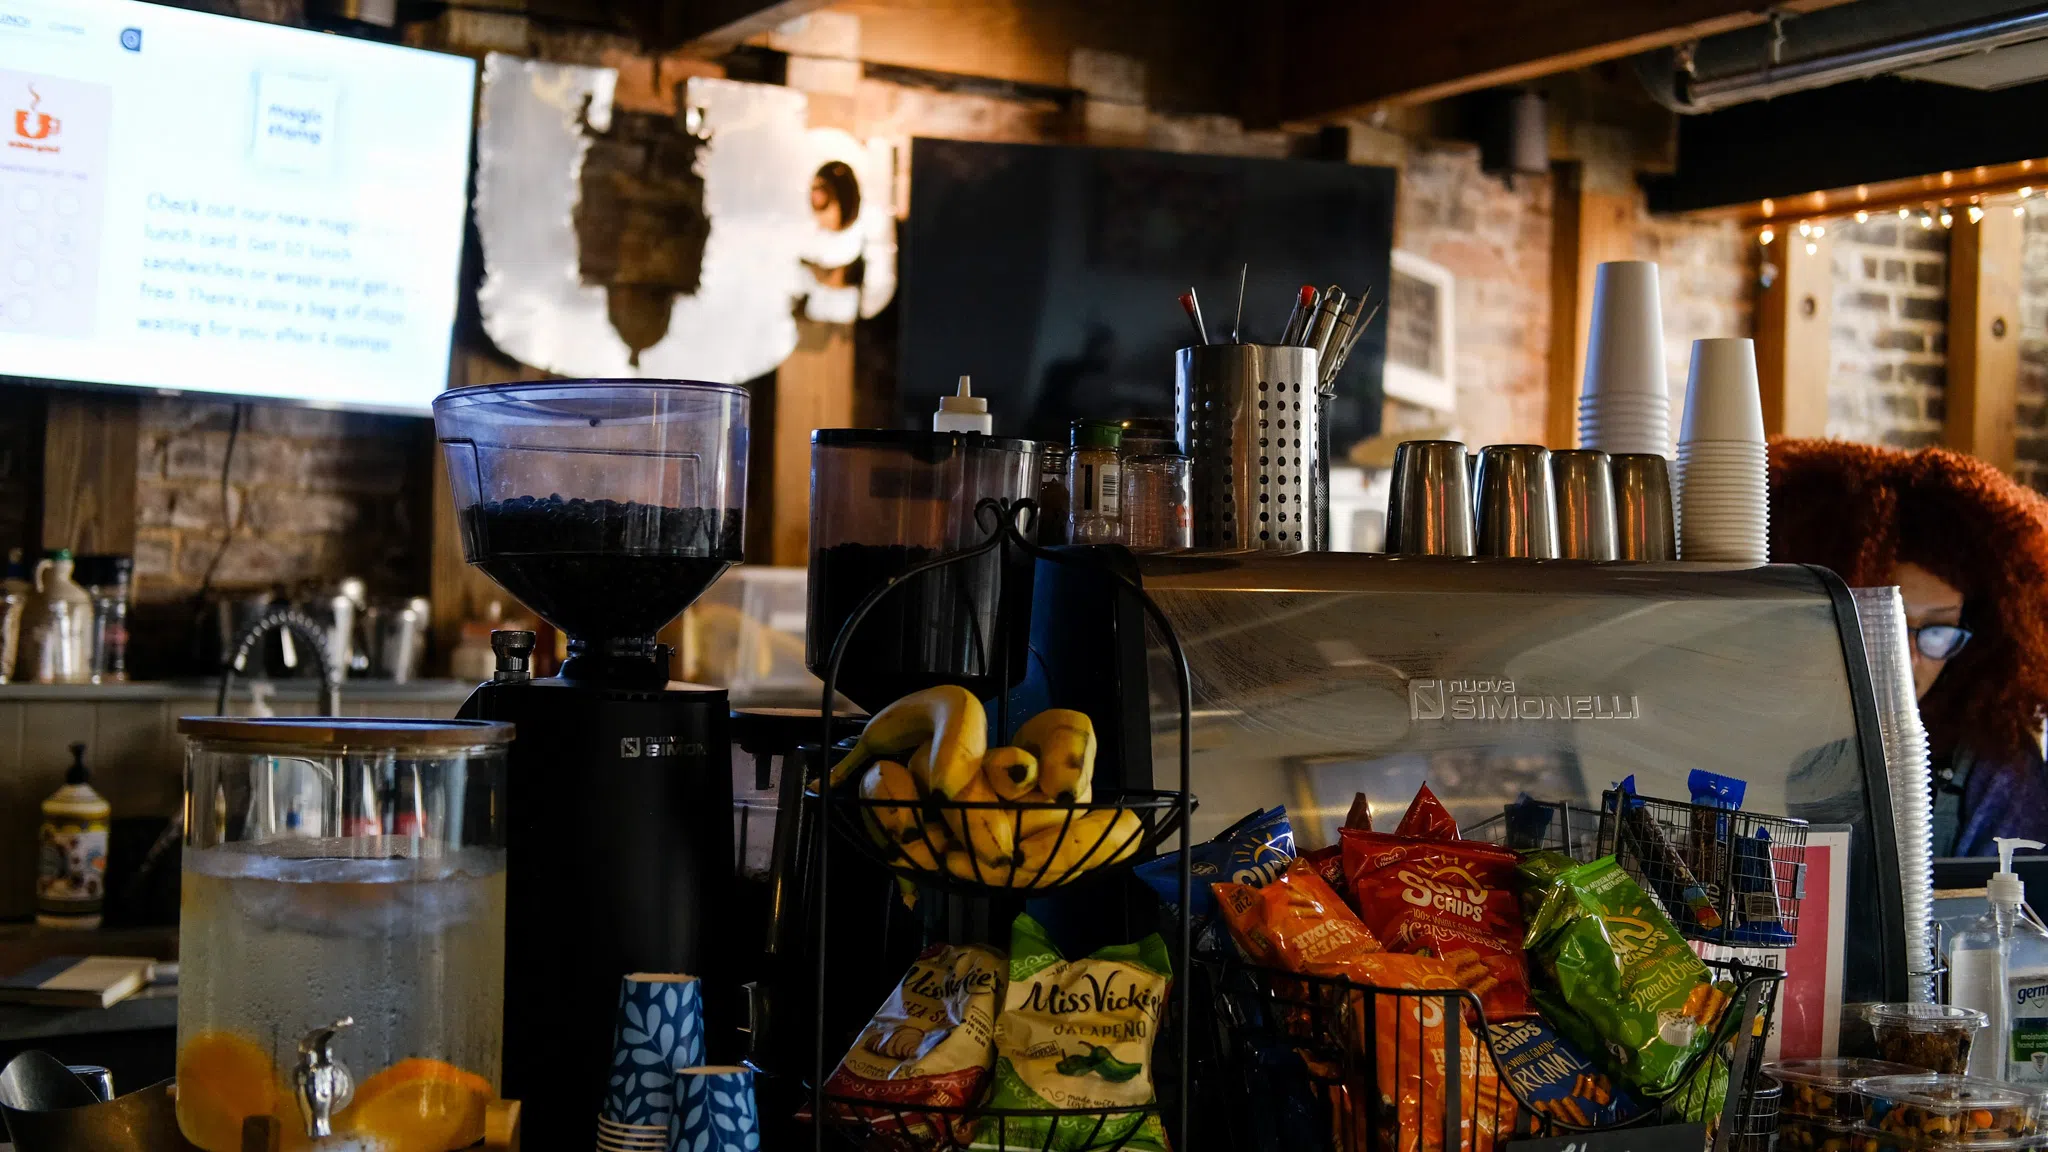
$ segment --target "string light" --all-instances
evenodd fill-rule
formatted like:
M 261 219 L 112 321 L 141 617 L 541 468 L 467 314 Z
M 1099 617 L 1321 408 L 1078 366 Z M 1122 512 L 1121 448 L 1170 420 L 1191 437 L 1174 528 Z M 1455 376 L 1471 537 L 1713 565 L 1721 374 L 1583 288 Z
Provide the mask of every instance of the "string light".
M 1984 214 L 1982 208 L 1973 204 L 1967 208 L 1967 215 L 1970 222 L 1974 224 L 1981 221 Z
M 2017 191 L 2022 199 L 2031 197 L 2034 190 L 2031 186 L 2023 186 Z
M 1951 228 L 1953 221 L 1953 216 L 1948 210 L 1944 209 L 1939 216 L 1939 222 L 1943 228 Z
M 1858 210 L 1853 217 L 1857 223 L 1864 223 L 1868 221 L 1869 215 L 1867 211 L 1863 210 Z
M 1773 229 L 1769 227 L 1764 227 L 1759 234 L 1759 244 L 1766 246 L 1770 245 L 1775 239 L 1775 234 Z
M 1807 255 L 1812 256 L 1817 254 L 1818 248 L 1817 244 L 1810 241 L 1805 244 L 1805 251 Z
M 1933 225 L 1933 220 L 1930 214 L 1923 212 L 1919 219 L 1920 226 L 1924 229 L 1931 229 Z
M 1898 209 L 1898 217 L 1903 220 L 1908 218 L 1910 214 L 1909 209 L 1903 206 Z
M 2025 213 L 2025 208 L 2021 205 L 2015 204 L 2012 210 L 2014 217 L 2023 217 Z
M 1812 227 L 1809 222 L 1802 221 L 1798 226 L 1799 235 L 1803 238 L 1809 237 L 1812 233 Z
M 1814 238 L 1819 238 L 1824 237 L 1826 233 L 1826 229 L 1824 225 L 1815 225 L 1813 231 Z

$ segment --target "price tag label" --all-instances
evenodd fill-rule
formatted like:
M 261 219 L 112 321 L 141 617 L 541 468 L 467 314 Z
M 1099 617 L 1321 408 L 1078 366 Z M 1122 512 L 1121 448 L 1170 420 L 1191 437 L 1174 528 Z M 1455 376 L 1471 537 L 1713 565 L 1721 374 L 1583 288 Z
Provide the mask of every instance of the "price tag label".
M 1556 1138 L 1514 1141 L 1504 1146 L 1514 1152 L 1669 1152 L 1673 1149 L 1704 1148 L 1706 1140 L 1705 1126 L 1698 1124 L 1678 1124 L 1628 1128 L 1611 1131 L 1582 1133 Z

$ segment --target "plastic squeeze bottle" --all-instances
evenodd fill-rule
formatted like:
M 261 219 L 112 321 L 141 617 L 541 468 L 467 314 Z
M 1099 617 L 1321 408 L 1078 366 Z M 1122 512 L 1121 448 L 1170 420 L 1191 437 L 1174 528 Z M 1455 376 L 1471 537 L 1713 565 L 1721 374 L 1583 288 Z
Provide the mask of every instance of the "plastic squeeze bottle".
M 1950 947 L 1951 1003 L 1984 1012 L 1989 1023 L 1972 1045 L 1968 1070 L 1969 1075 L 1995 1079 L 2008 1079 L 2019 1048 L 2015 1022 L 2024 1018 L 2032 1047 L 2021 1058 L 2028 1066 L 2027 1075 L 2048 1079 L 2048 1064 L 2048 1005 L 2037 1002 L 2048 996 L 2048 936 L 2023 913 L 2024 887 L 2012 869 L 2013 852 L 2019 848 L 2042 849 L 2043 843 L 2015 838 L 1996 838 L 2002 867 L 1987 882 L 1988 912 L 1954 938 Z M 2024 990 L 2029 1017 L 2021 1017 L 2013 1010 Z M 2034 1061 L 2032 1051 L 2041 1051 L 2042 1061 Z M 2024 934 L 2025 943 L 2015 946 Z
M 110 806 L 90 785 L 83 742 L 70 745 L 73 760 L 62 787 L 43 802 L 37 886 L 37 923 L 52 928 L 97 929 L 102 919 Z
M 958 379 L 956 396 L 941 397 L 940 404 L 933 417 L 933 431 L 938 432 L 993 434 L 993 423 L 987 398 L 973 396 L 970 375 L 962 375 Z

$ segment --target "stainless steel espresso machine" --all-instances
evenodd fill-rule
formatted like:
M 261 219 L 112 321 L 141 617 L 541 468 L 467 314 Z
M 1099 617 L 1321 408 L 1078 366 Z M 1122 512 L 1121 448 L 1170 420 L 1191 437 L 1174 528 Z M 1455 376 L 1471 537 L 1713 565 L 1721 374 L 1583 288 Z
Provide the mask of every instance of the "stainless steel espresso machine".
M 1632 773 L 1643 795 L 1684 798 L 1693 768 L 1748 780 L 1746 806 L 1848 833 L 1846 939 L 1856 942 L 1841 993 L 1844 1002 L 1903 999 L 1907 975 L 1898 856 L 1878 720 L 1854 604 L 1839 579 L 1822 569 L 1349 554 L 1244 552 L 1137 557 L 1142 584 L 1172 622 L 1192 669 L 1195 699 L 1192 786 L 1201 799 L 1195 832 L 1207 838 L 1247 811 L 1284 802 L 1303 847 L 1333 843 L 1357 793 L 1368 796 L 1377 823 L 1391 827 L 1425 778 L 1465 826 L 1500 814 L 1522 794 L 1598 812 L 1603 791 Z M 1148 684 L 1150 724 L 1127 720 L 1122 742 L 1106 739 L 1096 778 L 1138 788 L 1176 774 L 1176 713 L 1166 655 L 1137 618 L 1117 615 L 1041 563 L 1035 588 L 1033 701 L 1103 714 L 1119 681 Z M 1083 621 L 1088 632 L 1115 641 L 1064 657 Z
M 748 394 L 729 385 L 655 381 L 554 381 L 459 388 L 442 394 L 433 405 L 468 560 L 568 637 L 568 656 L 556 678 L 531 677 L 532 632 L 497 632 L 498 674 L 465 702 L 461 717 L 512 722 L 517 730 L 507 760 L 507 905 L 503 1080 L 506 1097 L 522 1100 L 526 1146 L 547 1149 L 591 1148 L 610 1067 L 620 977 L 634 971 L 686 973 L 704 978 L 708 1055 L 725 1060 L 738 980 L 718 966 L 733 951 L 710 946 L 731 915 L 734 881 L 727 693 L 669 680 L 670 651 L 654 637 L 741 555 L 748 433 Z

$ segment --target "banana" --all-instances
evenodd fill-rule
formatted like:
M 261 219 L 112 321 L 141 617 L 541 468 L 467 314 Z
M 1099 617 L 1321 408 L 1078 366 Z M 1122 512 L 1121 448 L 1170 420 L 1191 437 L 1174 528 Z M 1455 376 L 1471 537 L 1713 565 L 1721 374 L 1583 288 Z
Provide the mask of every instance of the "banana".
M 1019 845 L 1018 877 L 1033 886 L 1048 886 L 1076 878 L 1084 872 L 1124 859 L 1136 851 L 1143 836 L 1143 823 L 1134 812 L 1123 810 L 1098 810 L 1078 814 L 1063 835 L 1055 828 L 1027 838 Z
M 865 807 L 864 812 L 872 829 L 895 843 L 921 838 L 923 824 L 920 814 L 921 798 L 910 773 L 902 764 L 885 760 L 873 764 L 861 778 L 860 793 L 864 799 L 872 801 L 890 801 L 898 803 Z
M 908 752 L 927 742 L 933 747 L 927 761 L 927 776 L 919 780 L 925 791 L 954 797 L 981 773 L 981 760 L 987 750 L 987 719 L 981 702 L 963 687 L 946 685 L 920 691 L 893 702 L 871 718 L 853 748 L 832 768 L 828 783 L 835 787 L 870 758 Z
M 1054 799 L 1088 802 L 1092 797 L 1092 775 L 1099 744 L 1092 723 L 1086 714 L 1066 709 L 1049 709 L 1034 716 L 1016 731 L 1011 743 L 1035 755 L 1039 763 L 1038 788 Z
M 942 813 L 955 841 L 988 863 L 1006 865 L 1014 861 L 1016 845 L 1016 819 L 1013 811 L 994 808 L 976 809 L 944 808 Z M 995 803 L 999 799 L 983 778 L 977 776 L 966 788 L 951 798 L 958 801 Z
M 1031 793 L 1038 777 L 1038 761 L 1032 753 L 1016 747 L 998 747 L 990 750 L 983 758 L 982 769 L 989 785 L 1002 800 L 1017 801 Z
M 900 858 L 899 863 L 906 863 L 918 869 L 935 873 L 941 870 L 941 865 L 936 853 L 943 850 L 944 839 L 941 835 L 935 842 L 929 843 L 921 837 L 904 841 L 895 846 Z
M 1010 887 L 1017 873 L 1010 863 L 992 864 L 984 860 L 978 860 L 967 852 L 955 849 L 946 853 L 945 866 L 951 874 L 963 880 L 999 887 Z

